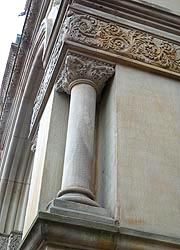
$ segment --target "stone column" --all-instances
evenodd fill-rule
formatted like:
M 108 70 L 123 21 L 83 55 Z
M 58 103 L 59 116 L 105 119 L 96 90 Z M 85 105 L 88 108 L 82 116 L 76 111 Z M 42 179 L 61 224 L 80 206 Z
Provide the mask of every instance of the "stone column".
M 71 95 L 69 117 L 64 164 L 64 168 L 61 191 L 58 194 L 59 199 L 73 201 L 79 203 L 87 204 L 93 206 L 99 206 L 94 200 L 94 196 L 91 190 L 92 171 L 94 144 L 94 135 L 95 117 L 96 101 L 97 97 L 99 98 L 101 91 L 104 86 L 106 81 L 113 75 L 114 71 L 113 66 L 104 62 L 82 56 L 72 54 L 68 54 L 66 58 L 64 68 L 57 86 L 58 90 L 64 91 Z

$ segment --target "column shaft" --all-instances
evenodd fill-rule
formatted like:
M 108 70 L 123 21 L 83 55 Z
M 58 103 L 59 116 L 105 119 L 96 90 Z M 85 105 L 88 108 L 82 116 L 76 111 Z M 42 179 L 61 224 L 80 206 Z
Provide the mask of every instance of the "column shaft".
M 94 132 L 95 120 L 96 98 L 96 90 L 90 85 L 85 83 L 83 84 L 79 84 L 74 86 L 71 91 L 70 111 L 69 113 L 68 130 L 67 134 L 65 155 L 64 166 L 63 178 L 62 183 L 62 188 L 58 195 L 59 195 L 61 199 L 69 200 L 87 204 L 97 206 L 97 203 L 93 201 L 94 197 L 91 189 L 92 171 L 94 143 Z

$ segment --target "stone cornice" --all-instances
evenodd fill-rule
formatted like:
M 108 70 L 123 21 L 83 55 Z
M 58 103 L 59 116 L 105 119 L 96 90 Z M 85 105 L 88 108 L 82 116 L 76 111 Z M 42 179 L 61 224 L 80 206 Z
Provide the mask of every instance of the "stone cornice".
M 63 91 L 69 94 L 70 94 L 72 87 L 77 84 L 84 83 L 92 85 L 96 90 L 99 95 L 104 86 L 106 82 L 114 73 L 114 69 L 113 65 L 110 64 L 96 59 L 77 54 L 68 53 L 65 60 L 63 67 L 63 69 L 58 80 L 57 81 L 57 88 L 56 86 L 57 91 L 63 92 Z
M 144 24 L 161 30 L 165 30 L 172 33 L 176 34 L 180 34 L 179 25 L 180 27 L 180 21 L 179 17 L 180 13 L 169 10 L 163 7 L 139 0 L 113 0 L 109 1 L 99 0 L 73 0 L 73 6 L 78 8 L 82 5 L 86 6 L 97 11 L 102 11 L 115 16 L 122 16 L 128 20 L 133 20 L 136 22 Z

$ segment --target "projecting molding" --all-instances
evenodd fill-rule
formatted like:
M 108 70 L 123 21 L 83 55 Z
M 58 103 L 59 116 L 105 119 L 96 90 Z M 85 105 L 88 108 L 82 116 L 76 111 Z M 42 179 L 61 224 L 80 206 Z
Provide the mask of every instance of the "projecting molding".
M 99 18 L 91 15 L 76 13 L 70 10 L 61 26 L 61 28 L 55 42 L 53 50 L 47 66 L 35 100 L 31 122 L 30 131 L 30 135 L 39 116 L 39 112 L 50 88 L 55 82 L 57 75 L 64 73 L 62 64 L 64 55 L 66 54 L 68 46 L 73 48 L 74 53 L 80 53 L 76 51 L 81 51 L 88 54 L 87 56 L 92 55 L 97 57 L 98 59 L 102 57 L 106 54 L 105 58 L 110 62 L 116 63 L 121 60 L 127 61 L 134 64 L 140 64 L 144 67 L 149 67 L 157 71 L 166 73 L 170 76 L 178 78 L 180 77 L 180 48 L 177 44 L 169 42 L 168 40 L 162 39 L 154 35 L 132 28 L 127 28 L 120 24 Z M 57 73 L 57 68 L 60 69 Z

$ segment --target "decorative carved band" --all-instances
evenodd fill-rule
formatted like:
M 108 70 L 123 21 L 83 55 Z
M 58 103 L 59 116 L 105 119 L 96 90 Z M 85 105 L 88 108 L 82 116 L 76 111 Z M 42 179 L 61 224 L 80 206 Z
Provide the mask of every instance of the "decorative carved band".
M 22 233 L 18 232 L 12 232 L 10 235 L 0 234 L 0 250 L 17 250 L 21 242 L 22 237 Z
M 104 86 L 106 81 L 114 74 L 114 70 L 113 65 L 112 65 L 108 63 L 91 58 L 84 56 L 76 54 L 73 54 L 69 53 L 66 57 L 65 63 L 64 64 L 63 69 L 57 82 L 57 90 L 62 92 L 63 91 L 64 91 L 69 94 L 70 94 L 71 90 L 72 87 L 77 84 L 84 83 L 92 85 L 96 90 L 99 95 L 101 91 Z
M 60 49 L 62 44 L 63 38 L 66 32 L 66 25 L 67 27 L 66 21 L 65 21 L 58 35 L 52 52 L 49 62 L 47 66 L 42 80 L 36 97 L 34 103 L 33 111 L 31 119 L 30 129 L 30 133 L 33 127 L 39 111 L 45 95 L 47 90 L 52 76 L 60 54 Z
M 0 250 L 7 250 L 8 240 L 8 235 L 0 234 Z
M 9 237 L 8 246 L 7 245 L 7 250 L 17 250 L 21 242 L 22 238 L 22 234 L 20 233 L 11 233 Z
M 67 29 L 68 35 L 68 39 L 97 48 L 119 54 L 129 58 L 149 64 L 168 69 L 175 72 L 180 72 L 180 46 L 178 49 L 177 45 L 167 42 L 169 41 L 162 40 L 147 33 L 138 30 L 130 29 L 122 27 L 118 24 L 110 22 L 101 21 L 96 18 L 89 15 L 81 15 L 74 13 L 72 13 L 71 17 L 68 17 L 68 25 Z

